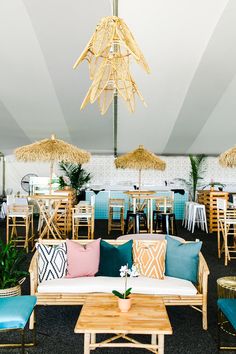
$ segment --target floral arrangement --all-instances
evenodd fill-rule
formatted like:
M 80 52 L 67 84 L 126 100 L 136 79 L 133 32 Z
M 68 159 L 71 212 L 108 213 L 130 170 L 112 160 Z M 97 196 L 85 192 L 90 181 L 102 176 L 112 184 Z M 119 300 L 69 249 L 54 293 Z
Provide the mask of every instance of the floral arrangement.
M 127 290 L 127 284 L 128 276 L 131 277 L 135 277 L 139 276 L 139 273 L 135 265 L 132 265 L 131 269 L 128 268 L 128 264 L 123 266 L 122 266 L 119 271 L 120 271 L 120 276 L 125 278 L 125 284 L 124 293 L 120 293 L 119 291 L 113 290 L 112 293 L 116 296 L 121 299 L 128 299 L 129 295 L 131 294 L 132 288 L 128 288 Z

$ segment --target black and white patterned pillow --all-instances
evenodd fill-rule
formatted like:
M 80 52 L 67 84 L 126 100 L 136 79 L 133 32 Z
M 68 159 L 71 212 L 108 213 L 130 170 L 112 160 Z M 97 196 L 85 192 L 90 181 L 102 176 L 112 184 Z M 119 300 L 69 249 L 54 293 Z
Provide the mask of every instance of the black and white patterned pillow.
M 39 282 L 47 280 L 62 278 L 66 275 L 67 267 L 67 249 L 66 242 L 64 242 L 59 245 L 55 246 L 50 246 L 37 243 L 36 247 L 39 253 L 38 262 L 38 274 Z

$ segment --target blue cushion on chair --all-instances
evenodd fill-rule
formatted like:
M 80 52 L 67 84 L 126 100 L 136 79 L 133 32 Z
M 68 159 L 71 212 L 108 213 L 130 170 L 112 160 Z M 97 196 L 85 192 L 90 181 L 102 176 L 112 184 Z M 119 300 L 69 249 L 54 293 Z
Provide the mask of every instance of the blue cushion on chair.
M 225 316 L 232 325 L 235 330 L 236 330 L 236 299 L 227 299 L 221 298 L 223 299 L 218 299 L 217 304 L 218 304 L 218 308 L 222 311 Z
M 13 297 L 0 298 L 0 330 L 5 329 L 23 329 L 25 326 L 36 304 L 37 300 L 36 296 L 16 296 Z

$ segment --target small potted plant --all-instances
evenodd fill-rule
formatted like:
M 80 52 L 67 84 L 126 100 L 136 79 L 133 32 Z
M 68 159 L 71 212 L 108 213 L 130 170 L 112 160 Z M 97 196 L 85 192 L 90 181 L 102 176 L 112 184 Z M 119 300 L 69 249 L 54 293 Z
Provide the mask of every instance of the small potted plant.
M 21 264 L 25 255 L 23 252 L 16 249 L 13 243 L 9 243 L 5 245 L 0 239 L 0 297 L 16 296 L 21 294 L 21 285 L 25 279 L 28 274 L 28 272 L 21 270 L 20 267 Z
M 125 282 L 124 293 L 120 293 L 119 291 L 113 290 L 112 293 L 116 296 L 118 297 L 118 305 L 120 309 L 121 312 L 128 312 L 131 306 L 131 298 L 129 297 L 131 293 L 132 289 L 133 288 L 128 288 L 127 290 L 127 284 L 128 276 L 133 277 L 137 277 L 139 274 L 137 270 L 136 266 L 132 265 L 131 269 L 128 268 L 128 265 L 125 265 L 120 268 L 120 276 L 125 278 Z

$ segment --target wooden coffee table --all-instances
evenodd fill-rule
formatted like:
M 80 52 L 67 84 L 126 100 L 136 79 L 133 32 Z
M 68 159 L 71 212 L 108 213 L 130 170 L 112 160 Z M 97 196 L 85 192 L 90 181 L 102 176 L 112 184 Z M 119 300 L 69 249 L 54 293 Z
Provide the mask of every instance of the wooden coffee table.
M 102 294 L 96 295 L 88 296 L 84 304 L 75 327 L 74 333 L 84 333 L 84 354 L 89 354 L 91 350 L 103 347 L 121 347 L 144 348 L 154 353 L 164 354 L 164 334 L 172 334 L 172 328 L 162 299 L 151 295 L 132 295 L 132 306 L 128 313 L 121 313 L 118 307 L 117 298 L 113 295 Z M 151 344 L 141 343 L 128 336 L 128 334 L 151 334 Z M 96 333 L 114 333 L 115 335 L 108 339 L 101 342 L 96 342 Z M 125 343 L 113 342 L 119 338 L 126 339 Z

